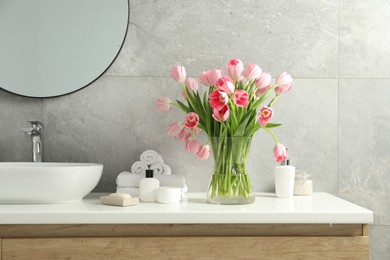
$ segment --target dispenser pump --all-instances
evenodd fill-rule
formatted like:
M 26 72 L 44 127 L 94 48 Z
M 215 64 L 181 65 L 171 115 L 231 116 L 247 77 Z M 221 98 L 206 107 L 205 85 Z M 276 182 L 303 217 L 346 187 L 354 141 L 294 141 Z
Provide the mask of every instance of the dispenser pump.
M 286 159 L 282 161 L 280 165 L 283 165 L 281 166 L 286 165 L 290 165 L 289 159 Z M 286 148 L 286 152 L 288 155 L 288 148 Z
M 146 178 L 153 178 L 154 174 L 153 170 L 149 169 L 147 169 L 145 175 Z

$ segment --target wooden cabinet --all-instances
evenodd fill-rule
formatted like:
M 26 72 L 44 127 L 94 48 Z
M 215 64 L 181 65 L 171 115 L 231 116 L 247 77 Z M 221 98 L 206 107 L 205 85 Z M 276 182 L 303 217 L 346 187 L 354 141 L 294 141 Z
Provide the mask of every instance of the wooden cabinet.
M 17 259 L 128 259 L 236 259 L 244 258 L 249 259 L 369 259 L 369 239 L 366 224 L 329 225 L 325 224 L 181 224 L 113 225 L 73 225 L 0 225 L 0 236 L 2 240 L 2 260 Z

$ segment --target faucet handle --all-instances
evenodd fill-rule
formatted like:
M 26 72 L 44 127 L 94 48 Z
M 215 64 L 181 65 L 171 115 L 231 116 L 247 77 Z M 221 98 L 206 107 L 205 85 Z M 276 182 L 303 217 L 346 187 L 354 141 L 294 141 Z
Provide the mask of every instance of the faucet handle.
M 43 123 L 41 121 L 34 119 L 30 120 L 27 121 L 31 124 L 32 128 L 38 131 L 44 130 L 43 129 Z

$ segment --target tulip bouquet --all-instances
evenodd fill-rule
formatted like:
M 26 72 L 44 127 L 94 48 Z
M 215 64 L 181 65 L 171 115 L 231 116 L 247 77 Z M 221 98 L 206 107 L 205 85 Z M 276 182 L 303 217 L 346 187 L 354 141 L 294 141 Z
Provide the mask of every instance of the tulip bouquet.
M 225 203 L 219 198 L 243 198 L 250 203 L 254 198 L 246 167 L 246 161 L 249 151 L 251 139 L 257 130 L 262 129 L 271 134 L 275 141 L 274 156 L 277 163 L 286 159 L 288 155 L 285 147 L 280 143 L 271 129 L 281 125 L 270 122 L 273 114 L 272 106 L 281 94 L 288 92 L 291 88 L 292 77 L 285 72 L 279 75 L 273 85 L 271 75 L 263 72 L 257 64 L 248 64 L 244 70 L 243 62 L 235 58 L 226 64 L 227 75 L 223 75 L 222 69 L 214 69 L 201 72 L 198 77 L 199 82 L 206 87 L 201 95 L 197 81 L 186 77 L 186 69 L 182 66 L 176 66 L 172 68 L 171 73 L 174 80 L 180 83 L 184 102 L 177 100 L 173 103 L 168 97 L 161 97 L 157 99 L 156 106 L 157 110 L 161 112 L 169 111 L 174 107 L 181 109 L 186 115 L 184 120 L 180 122 L 172 122 L 169 126 L 168 135 L 176 137 L 185 143 L 186 150 L 194 154 L 201 160 L 207 159 L 212 152 L 215 162 L 215 166 L 209 189 L 207 200 L 212 203 L 214 198 L 220 199 L 215 203 Z M 200 144 L 199 134 L 203 132 L 208 136 L 206 144 Z M 274 94 L 268 105 L 262 105 Z

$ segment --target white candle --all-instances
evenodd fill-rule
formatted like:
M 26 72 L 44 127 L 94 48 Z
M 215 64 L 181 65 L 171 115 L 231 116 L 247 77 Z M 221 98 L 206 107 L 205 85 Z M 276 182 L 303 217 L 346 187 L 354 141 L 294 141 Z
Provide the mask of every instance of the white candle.
M 297 171 L 296 174 L 295 178 L 294 191 L 294 195 L 308 195 L 312 194 L 313 190 L 313 182 L 311 176 L 311 174 L 306 171 Z

